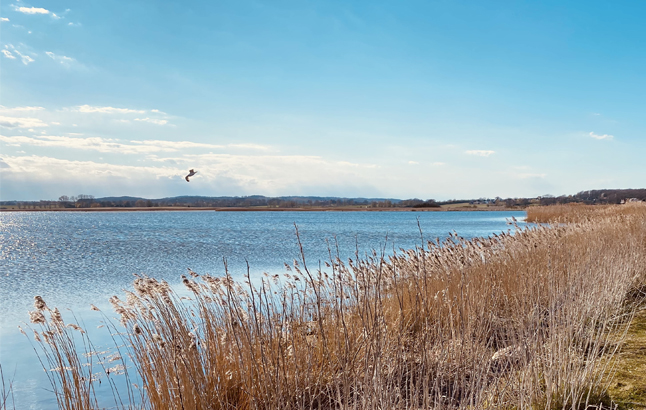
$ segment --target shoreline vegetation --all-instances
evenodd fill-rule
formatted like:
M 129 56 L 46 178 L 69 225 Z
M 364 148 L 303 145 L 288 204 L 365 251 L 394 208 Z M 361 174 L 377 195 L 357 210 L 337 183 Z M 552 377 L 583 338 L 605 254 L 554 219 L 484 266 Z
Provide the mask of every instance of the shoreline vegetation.
M 646 337 L 629 325 L 643 314 L 646 285 L 646 204 L 632 203 L 619 206 L 566 205 L 528 208 L 528 220 L 540 225 L 469 241 L 454 234 L 444 241 L 422 239 L 423 246 L 386 256 L 383 249 L 342 262 L 335 254 L 333 242 L 330 246 L 330 259 L 322 265 L 308 260 L 306 250 L 301 249 L 301 259 L 286 266 L 287 274 L 235 281 L 231 276 L 213 277 L 190 271 L 181 279 L 191 297 L 180 296 L 166 282 L 139 276 L 122 299 L 115 295 L 110 301 L 121 322 L 108 320 L 109 313 L 101 312 L 116 344 L 110 355 L 94 352 L 90 340 L 82 327 L 36 296 L 29 333 L 40 358 L 47 373 L 60 408 L 227 409 L 546 409 L 629 408 L 646 405 L 646 385 L 633 384 L 627 393 L 618 377 L 629 367 L 634 338 Z M 94 389 L 101 380 L 113 387 L 114 403 L 99 406 Z M 122 392 L 115 379 L 126 378 Z
M 486 198 L 438 201 L 433 199 L 355 198 L 309 196 L 295 196 L 267 197 L 260 195 L 236 197 L 181 196 L 153 199 L 125 196 L 96 198 L 92 195 L 80 194 L 76 196 L 63 195 L 56 200 L 24 201 L 0 201 L 0 211 L 32 210 L 41 211 L 82 210 L 107 210 L 112 211 L 133 210 L 195 210 L 240 211 L 280 211 L 284 210 L 303 211 L 355 211 L 446 210 L 523 210 L 529 207 L 576 203 L 585 204 L 617 204 L 646 201 L 646 189 L 606 189 L 600 190 L 583 191 L 574 195 L 560 196 L 545 195 L 533 198 Z
M 388 207 L 382 207 L 376 208 L 364 206 L 297 207 L 289 208 L 267 207 L 256 206 L 254 207 L 204 207 L 182 206 L 154 207 L 131 207 L 127 208 L 121 207 L 69 208 L 38 208 L 36 209 L 0 208 L 0 212 L 129 212 L 152 211 L 207 211 L 230 212 L 430 212 L 453 211 L 499 211 L 524 210 L 524 208 L 517 207 L 513 208 L 508 208 L 504 206 L 475 206 L 467 204 L 458 204 L 435 207 L 416 208 Z

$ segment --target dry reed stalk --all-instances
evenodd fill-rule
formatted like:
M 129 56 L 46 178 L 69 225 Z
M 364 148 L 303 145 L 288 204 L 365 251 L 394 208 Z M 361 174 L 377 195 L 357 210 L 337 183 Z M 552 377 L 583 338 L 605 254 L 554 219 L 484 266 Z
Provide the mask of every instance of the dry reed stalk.
M 6 381 L 4 373 L 1 363 L 0 365 L 0 410 L 15 409 L 15 402 L 13 392 L 13 379 Z
M 110 299 L 127 330 L 126 347 L 144 386 L 146 409 L 281 409 L 560 408 L 579 409 L 598 399 L 604 390 L 600 377 L 611 365 L 616 343 L 607 336 L 625 321 L 626 297 L 646 281 L 646 206 L 592 210 L 579 207 L 558 210 L 561 216 L 580 212 L 569 225 L 544 226 L 468 241 L 456 235 L 387 257 L 383 253 L 354 258 L 345 263 L 332 255 L 324 269 L 310 270 L 303 255 L 284 275 L 267 275 L 254 287 L 248 275 L 244 282 L 235 282 L 229 274 L 220 278 L 193 273 L 182 281 L 192 294 L 190 301 L 184 301 L 165 283 L 146 277 L 137 278 L 126 300 Z M 58 337 L 45 346 L 48 359 L 71 367 L 62 397 L 67 401 L 77 397 L 83 408 L 93 408 L 91 383 L 76 380 L 83 377 L 68 337 Z

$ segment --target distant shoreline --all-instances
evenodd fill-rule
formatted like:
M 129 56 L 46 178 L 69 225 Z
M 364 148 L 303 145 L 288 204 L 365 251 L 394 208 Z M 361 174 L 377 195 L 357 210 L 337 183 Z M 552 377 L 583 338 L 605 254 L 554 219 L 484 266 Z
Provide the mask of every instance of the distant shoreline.
M 0 212 L 131 212 L 154 211 L 206 211 L 229 212 L 341 212 L 445 212 L 468 211 L 524 211 L 526 208 L 486 207 L 447 206 L 438 208 L 401 208 L 393 207 L 387 208 L 341 207 L 306 207 L 284 208 L 254 207 L 127 207 L 72 208 L 32 209 L 0 209 Z

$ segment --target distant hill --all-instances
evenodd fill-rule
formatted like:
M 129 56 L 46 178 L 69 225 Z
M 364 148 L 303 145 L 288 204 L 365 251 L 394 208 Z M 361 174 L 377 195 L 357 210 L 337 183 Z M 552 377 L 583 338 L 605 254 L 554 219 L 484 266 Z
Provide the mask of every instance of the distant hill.
M 346 202 L 365 203 L 391 201 L 391 203 L 398 203 L 402 201 L 401 199 L 391 198 L 364 198 L 360 197 L 356 198 L 332 197 L 310 196 L 291 196 L 269 197 L 258 195 L 252 195 L 250 196 L 221 196 L 217 197 L 201 196 L 183 196 L 169 197 L 154 199 L 149 198 L 125 196 L 117 197 L 108 197 L 94 198 L 94 201 L 101 202 L 113 202 L 128 201 L 135 202 L 139 200 L 149 201 L 160 204 L 165 203 L 190 204 L 200 202 L 237 202 L 242 201 L 259 202 L 276 200 L 283 201 L 293 201 L 299 204 L 313 203 L 318 202 L 341 201 Z
M 146 198 L 138 197 L 124 196 L 120 196 L 122 197 L 109 197 L 95 198 L 94 200 L 99 202 L 104 201 L 132 201 L 143 200 L 147 200 Z
M 646 189 L 599 189 L 579 192 L 573 195 L 561 196 L 546 195 L 533 198 L 486 198 L 442 201 L 414 199 L 378 198 L 364 198 L 360 197 L 350 198 L 327 196 L 291 196 L 269 197 L 261 195 L 241 196 L 181 196 L 153 199 L 130 196 L 116 196 L 96 198 L 90 195 L 79 195 L 75 197 L 61 196 L 58 201 L 52 200 L 30 201 L 1 201 L 0 205 L 20 209 L 83 208 L 104 207 L 253 207 L 287 208 L 308 207 L 325 207 L 418 208 L 436 207 L 450 205 L 459 205 L 473 208 L 502 207 L 520 209 L 530 206 L 574 203 L 595 204 L 618 204 L 637 200 L 646 202 Z

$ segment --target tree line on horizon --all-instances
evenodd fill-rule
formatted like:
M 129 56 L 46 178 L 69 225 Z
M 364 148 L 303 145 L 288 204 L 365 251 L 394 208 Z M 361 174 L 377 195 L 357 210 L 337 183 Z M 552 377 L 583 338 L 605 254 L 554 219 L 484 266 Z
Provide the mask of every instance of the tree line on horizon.
M 582 191 L 574 195 L 564 195 L 558 196 L 546 195 L 533 198 L 484 198 L 465 200 L 456 199 L 444 201 L 437 201 L 433 199 L 424 200 L 415 198 L 402 200 L 396 199 L 345 198 L 329 197 L 267 197 L 258 195 L 238 197 L 211 197 L 189 196 L 155 199 L 132 197 L 114 197 L 96 198 L 92 195 L 82 194 L 74 196 L 61 195 L 57 200 L 23 201 L 1 201 L 0 205 L 9 206 L 16 206 L 20 209 L 89 208 L 110 207 L 122 208 L 141 207 L 260 207 L 281 208 L 318 207 L 356 207 L 379 208 L 436 208 L 442 205 L 461 204 L 476 206 L 482 205 L 511 208 L 522 208 L 534 205 L 547 205 L 577 203 L 590 204 L 618 204 L 630 201 L 646 201 L 646 189 L 605 189 Z

